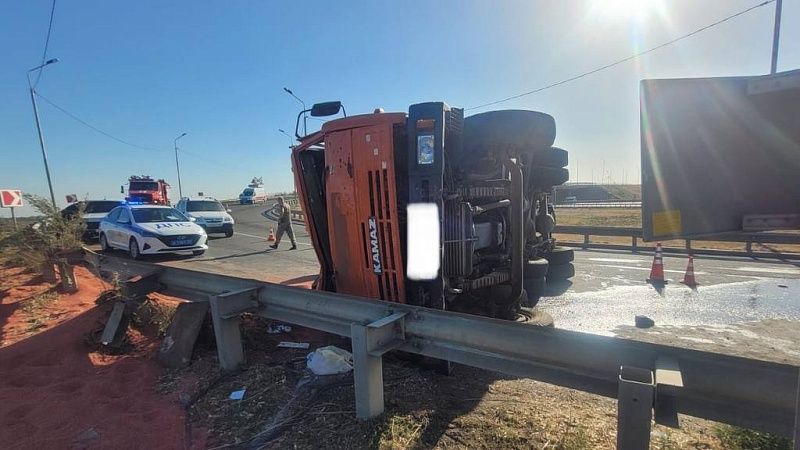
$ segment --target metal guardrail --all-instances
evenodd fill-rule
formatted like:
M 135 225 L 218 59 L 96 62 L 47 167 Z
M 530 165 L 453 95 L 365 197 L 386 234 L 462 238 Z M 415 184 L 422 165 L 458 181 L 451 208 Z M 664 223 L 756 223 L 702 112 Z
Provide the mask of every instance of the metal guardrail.
M 664 248 L 664 252 L 730 256 L 747 256 L 765 258 L 800 259 L 800 254 L 768 252 L 753 252 L 753 244 L 800 244 L 800 235 L 785 233 L 727 233 L 695 239 L 703 241 L 745 243 L 744 251 L 736 251 L 692 248 L 692 239 L 684 239 L 684 248 L 680 249 L 672 248 Z M 641 228 L 625 227 L 581 226 L 557 225 L 553 232 L 559 234 L 583 235 L 583 242 L 577 245 L 583 248 L 614 249 L 639 251 L 639 241 L 643 236 Z M 589 238 L 593 236 L 631 237 L 631 245 L 593 243 Z
M 582 202 L 568 203 L 561 203 L 552 205 L 556 208 L 626 208 L 639 209 L 642 205 L 641 201 L 580 201 Z
M 356 297 L 143 263 L 87 252 L 87 260 L 100 271 L 120 273 L 127 289 L 155 289 L 194 301 L 209 301 L 220 363 L 224 369 L 235 369 L 245 361 L 239 326 L 241 314 L 248 313 L 348 337 L 352 340 L 357 417 L 373 418 L 384 411 L 382 368 L 382 355 L 391 350 L 399 350 L 559 385 L 618 399 L 618 449 L 648 449 L 653 411 L 657 423 L 676 426 L 680 413 L 794 437 L 796 450 L 800 439 L 800 429 L 795 425 L 800 404 L 798 389 L 799 367 L 789 365 L 543 327 Z

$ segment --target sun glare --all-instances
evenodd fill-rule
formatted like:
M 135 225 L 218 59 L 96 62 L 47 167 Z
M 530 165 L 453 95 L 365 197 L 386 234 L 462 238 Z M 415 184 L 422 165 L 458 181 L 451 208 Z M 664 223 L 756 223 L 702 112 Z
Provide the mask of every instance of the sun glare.
M 592 4 L 591 9 L 593 13 L 610 18 L 631 19 L 641 20 L 646 18 L 655 12 L 659 12 L 662 7 L 662 0 L 592 0 Z

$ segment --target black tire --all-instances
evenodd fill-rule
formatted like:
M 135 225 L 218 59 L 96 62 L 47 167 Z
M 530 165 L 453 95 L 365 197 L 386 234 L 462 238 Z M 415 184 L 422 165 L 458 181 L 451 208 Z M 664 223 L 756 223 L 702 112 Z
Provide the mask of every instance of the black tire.
M 546 149 L 529 153 L 528 162 L 531 166 L 537 166 L 555 168 L 565 168 L 568 164 L 568 153 L 566 150 L 556 147 L 551 147 Z
M 128 251 L 130 258 L 134 260 L 138 260 L 141 259 L 141 255 L 138 244 L 135 239 L 136 238 L 131 238 L 129 242 L 129 246 Z
M 99 242 L 101 250 L 101 252 L 109 252 L 113 249 L 108 245 L 107 238 L 104 233 L 101 233 L 99 238 Z
M 522 306 L 528 307 L 532 307 L 536 306 L 543 295 L 545 294 L 547 286 L 545 277 L 541 277 L 539 278 L 529 278 L 524 280 L 524 289 L 527 294 L 526 297 L 522 301 Z
M 505 305 L 513 303 L 516 299 L 511 298 L 512 288 L 509 284 L 500 284 L 498 285 L 494 285 L 489 287 L 489 297 L 492 302 L 498 305 Z
M 195 250 L 197 251 L 192 251 L 192 255 L 195 256 L 199 256 L 204 254 L 205 252 L 205 250 Z
M 531 325 L 554 328 L 554 322 L 553 317 L 549 314 L 536 308 L 522 308 L 518 314 L 517 321 Z
M 482 113 L 464 118 L 463 147 L 465 155 L 485 155 L 487 149 L 496 149 L 513 153 L 551 147 L 555 139 L 556 131 L 555 121 L 552 116 L 540 112 L 524 110 L 501 110 Z
M 234 233 L 233 230 L 230 230 L 225 232 L 225 237 L 229 238 L 233 236 Z
M 551 264 L 548 271 L 547 280 L 549 282 L 554 281 L 565 280 L 571 278 L 575 275 L 575 271 L 573 263 L 567 263 L 565 264 L 558 264 L 560 265 Z
M 568 169 L 563 168 L 541 167 L 532 167 L 530 186 L 536 189 L 548 190 L 554 186 L 561 185 L 568 181 L 569 177 Z
M 524 269 L 523 279 L 536 279 L 545 277 L 547 275 L 549 263 L 547 259 L 539 258 L 535 259 L 526 261 Z
M 543 255 L 543 259 L 544 258 L 549 261 L 550 265 L 560 265 L 570 263 L 574 261 L 574 249 L 565 247 L 560 247 L 556 246 L 548 253 Z

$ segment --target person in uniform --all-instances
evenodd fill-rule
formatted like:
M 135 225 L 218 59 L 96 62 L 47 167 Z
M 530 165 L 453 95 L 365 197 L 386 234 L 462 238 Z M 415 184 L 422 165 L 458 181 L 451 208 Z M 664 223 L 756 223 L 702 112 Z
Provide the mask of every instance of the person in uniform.
M 284 233 L 288 235 L 292 245 L 290 249 L 291 250 L 297 249 L 291 221 L 291 210 L 289 206 L 285 201 L 283 197 L 277 197 L 277 203 L 271 208 L 263 213 L 264 216 L 271 212 L 275 212 L 278 217 L 278 225 L 275 243 L 269 246 L 273 249 L 277 249 Z

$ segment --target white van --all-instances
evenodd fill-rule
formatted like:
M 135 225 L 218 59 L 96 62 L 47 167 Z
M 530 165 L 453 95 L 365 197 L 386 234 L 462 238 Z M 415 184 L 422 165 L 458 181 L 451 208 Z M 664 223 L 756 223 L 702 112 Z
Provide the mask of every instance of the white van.
M 266 203 L 267 199 L 267 195 L 265 189 L 262 187 L 257 187 L 247 186 L 239 196 L 239 200 L 240 204 Z

